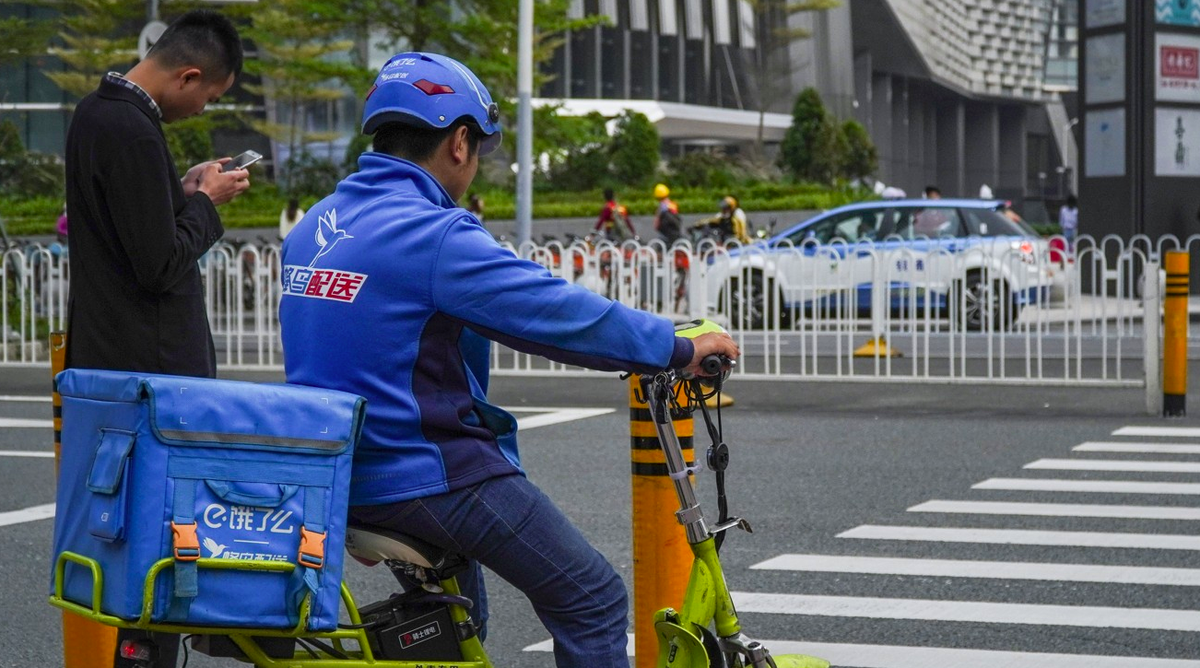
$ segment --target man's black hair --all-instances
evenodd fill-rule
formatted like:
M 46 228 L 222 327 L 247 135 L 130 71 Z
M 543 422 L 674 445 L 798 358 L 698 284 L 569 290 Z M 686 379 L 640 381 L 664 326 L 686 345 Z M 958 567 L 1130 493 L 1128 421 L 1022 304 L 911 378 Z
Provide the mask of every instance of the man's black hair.
M 439 145 L 462 126 L 468 127 L 468 156 L 474 156 L 478 151 L 484 135 L 471 124 L 460 119 L 445 129 L 422 128 L 397 122 L 383 123 L 373 136 L 373 150 L 414 162 L 423 162 L 430 158 Z
M 930 185 L 925 188 L 925 192 L 926 196 L 930 195 L 935 194 L 941 195 L 941 191 L 936 185 Z
M 169 69 L 192 66 L 197 67 L 204 73 L 204 78 L 209 81 L 223 81 L 231 75 L 240 75 L 243 64 L 243 50 L 238 32 L 230 20 L 221 13 L 210 10 L 191 10 L 172 22 L 150 51 L 148 57 Z
M 603 194 L 605 199 L 609 201 L 613 200 L 615 195 L 613 189 L 609 188 L 606 188 Z

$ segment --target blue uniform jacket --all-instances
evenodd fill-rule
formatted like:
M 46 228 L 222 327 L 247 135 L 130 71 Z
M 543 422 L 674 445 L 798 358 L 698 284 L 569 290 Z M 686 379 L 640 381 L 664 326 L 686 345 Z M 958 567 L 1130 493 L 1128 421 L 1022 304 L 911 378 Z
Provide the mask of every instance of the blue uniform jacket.
M 360 171 L 341 182 L 334 193 L 312 207 L 283 243 L 283 295 L 279 309 L 288 382 L 353 392 L 368 398 L 366 420 L 354 464 L 350 499 L 353 505 L 383 504 L 452 491 L 501 475 L 520 473 L 514 417 L 486 402 L 489 338 L 521 351 L 595 369 L 651 372 L 690 363 L 692 342 L 675 336 L 671 321 L 626 307 L 555 277 L 539 265 L 520 259 L 498 244 L 473 215 L 458 207 L 433 176 L 411 162 L 379 153 L 366 153 L 359 159 Z

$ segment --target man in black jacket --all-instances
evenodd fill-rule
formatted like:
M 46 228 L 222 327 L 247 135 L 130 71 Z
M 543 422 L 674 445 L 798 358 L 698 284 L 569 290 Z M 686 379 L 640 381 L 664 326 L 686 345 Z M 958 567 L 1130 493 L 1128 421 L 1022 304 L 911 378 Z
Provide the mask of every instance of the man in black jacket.
M 174 22 L 164 33 L 147 57 L 123 76 L 112 72 L 77 106 L 68 133 L 65 151 L 68 207 L 71 213 L 70 293 L 66 366 L 215 377 L 215 352 L 205 309 L 198 259 L 225 233 L 215 206 L 228 202 L 250 186 L 246 170 L 220 171 L 227 158 L 196 165 L 180 179 L 168 149 L 161 125 L 199 114 L 229 89 L 242 66 L 243 53 L 237 31 L 227 18 L 213 11 L 191 11 Z M 177 665 L 178 635 L 153 634 L 158 666 Z M 118 635 L 117 668 L 135 665 L 119 655 L 122 640 L 146 642 L 146 633 L 123 629 Z
M 179 179 L 160 125 L 196 115 L 226 92 L 241 69 L 242 51 L 236 28 L 223 16 L 213 11 L 193 11 L 173 22 L 146 58 L 125 75 L 107 74 L 97 90 L 80 101 L 72 119 L 65 148 L 68 207 L 72 214 L 71 281 L 66 366 L 214 377 L 215 352 L 206 315 L 197 260 L 225 233 L 215 206 L 230 201 L 249 186 L 246 170 L 220 171 L 225 159 L 203 163 L 192 168 Z

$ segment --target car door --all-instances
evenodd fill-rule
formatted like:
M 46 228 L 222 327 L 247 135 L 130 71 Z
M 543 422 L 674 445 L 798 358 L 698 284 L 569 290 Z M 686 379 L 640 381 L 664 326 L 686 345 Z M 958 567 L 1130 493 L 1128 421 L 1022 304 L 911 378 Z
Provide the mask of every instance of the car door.
M 777 265 L 788 287 L 785 302 L 826 305 L 830 306 L 842 302 L 853 284 L 851 266 L 855 249 L 865 237 L 870 244 L 868 231 L 875 230 L 877 214 L 874 210 L 856 210 L 832 215 L 816 221 L 787 236 L 792 248 L 784 244 L 777 254 Z
M 966 233 L 962 218 L 957 208 L 945 206 L 897 207 L 894 234 L 879 244 L 878 251 L 884 280 L 889 284 L 889 302 L 892 309 L 923 308 L 931 291 L 941 293 L 953 273 L 955 256 Z

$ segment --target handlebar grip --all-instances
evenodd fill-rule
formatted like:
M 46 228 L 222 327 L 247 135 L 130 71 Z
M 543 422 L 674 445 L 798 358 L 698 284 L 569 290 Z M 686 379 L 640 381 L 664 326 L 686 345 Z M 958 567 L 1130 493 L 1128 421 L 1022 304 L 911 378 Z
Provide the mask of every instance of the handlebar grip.
M 721 374 L 723 370 L 729 366 L 730 360 L 723 356 L 714 354 L 707 356 L 701 360 L 700 365 L 701 370 L 708 376 L 716 376 Z

